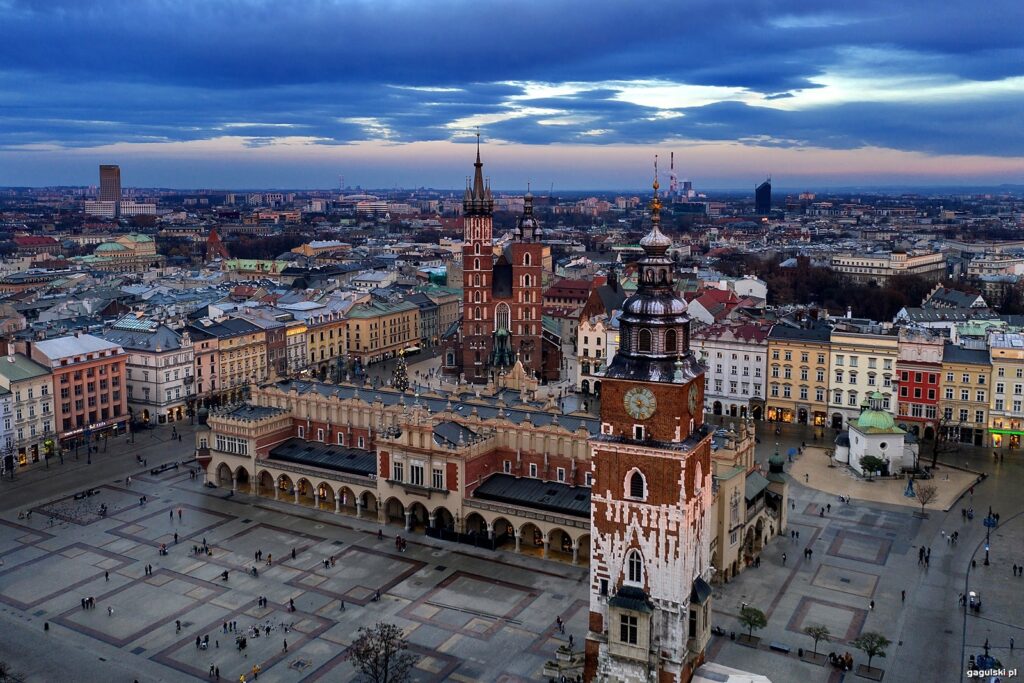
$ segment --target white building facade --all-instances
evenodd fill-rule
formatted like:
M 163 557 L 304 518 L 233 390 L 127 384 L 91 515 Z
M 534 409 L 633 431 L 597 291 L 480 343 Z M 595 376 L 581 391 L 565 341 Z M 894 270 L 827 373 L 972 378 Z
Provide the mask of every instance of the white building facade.
M 750 323 L 721 323 L 705 327 L 693 335 L 692 345 L 705 368 L 706 385 L 704 397 L 706 410 L 712 414 L 736 417 L 750 417 L 757 420 L 763 419 L 764 415 L 769 326 L 763 326 Z
M 194 400 L 193 347 L 188 332 L 179 333 L 155 321 L 129 316 L 118 320 L 102 337 L 122 346 L 128 354 L 126 366 L 126 388 L 128 405 L 134 421 L 155 424 L 186 419 L 193 407 L 190 403 Z

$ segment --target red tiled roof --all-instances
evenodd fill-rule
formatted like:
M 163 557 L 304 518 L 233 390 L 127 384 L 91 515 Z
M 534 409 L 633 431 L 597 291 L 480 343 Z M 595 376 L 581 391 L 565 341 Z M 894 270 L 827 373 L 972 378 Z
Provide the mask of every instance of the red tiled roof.
M 45 236 L 38 236 L 27 235 L 23 236 L 14 236 L 13 241 L 18 247 L 43 246 L 52 246 L 58 244 L 57 240 L 51 237 Z

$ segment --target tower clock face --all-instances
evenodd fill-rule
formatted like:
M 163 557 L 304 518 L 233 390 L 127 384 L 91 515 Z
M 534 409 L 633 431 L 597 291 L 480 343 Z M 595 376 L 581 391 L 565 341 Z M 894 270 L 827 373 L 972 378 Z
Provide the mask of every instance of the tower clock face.
M 650 418 L 654 413 L 657 406 L 657 402 L 655 396 L 649 389 L 641 387 L 635 387 L 628 390 L 624 397 L 624 405 L 627 412 L 633 419 L 644 420 Z
M 698 391 L 696 384 L 691 384 L 688 395 L 688 404 L 689 412 L 691 416 L 695 415 L 697 411 Z

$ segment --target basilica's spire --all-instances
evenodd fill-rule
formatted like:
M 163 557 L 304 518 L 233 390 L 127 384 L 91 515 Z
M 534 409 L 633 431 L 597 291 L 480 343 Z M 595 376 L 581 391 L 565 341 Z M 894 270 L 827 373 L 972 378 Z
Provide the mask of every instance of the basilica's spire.
M 474 164 L 475 169 L 472 188 L 467 187 L 467 191 L 464 200 L 464 213 L 468 215 L 490 215 L 493 210 L 493 200 L 489 186 L 485 182 L 482 169 L 483 165 L 481 160 L 480 145 L 480 135 L 478 131 L 477 136 L 477 149 L 476 160 Z
M 479 200 L 484 198 L 485 189 L 482 169 L 482 165 L 480 150 L 480 133 L 477 131 L 477 151 L 475 165 L 475 172 L 473 184 L 473 198 Z

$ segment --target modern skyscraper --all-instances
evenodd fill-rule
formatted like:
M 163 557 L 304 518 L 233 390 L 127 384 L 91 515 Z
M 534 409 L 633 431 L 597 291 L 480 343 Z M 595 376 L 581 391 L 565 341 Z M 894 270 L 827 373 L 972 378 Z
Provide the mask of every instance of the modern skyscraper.
M 640 241 L 645 256 L 638 262 L 638 289 L 624 304 L 620 320 L 620 346 L 601 383 L 601 433 L 592 439 L 594 477 L 591 498 L 592 549 L 589 626 L 584 679 L 588 681 L 631 681 L 686 682 L 702 661 L 709 636 L 710 588 L 702 576 L 709 567 L 709 541 L 713 531 L 706 527 L 711 495 L 710 431 L 704 425 L 704 370 L 690 349 L 690 317 L 673 284 L 673 260 L 666 254 L 673 242 L 660 231 L 660 204 L 656 179 L 652 204 L 652 231 Z
M 770 177 L 755 188 L 755 211 L 756 215 L 766 216 L 770 214 L 771 210 L 771 182 Z
M 100 165 L 99 169 L 100 177 L 100 182 L 99 201 L 112 201 L 119 202 L 121 199 L 121 187 L 120 170 L 118 165 Z
M 118 165 L 100 165 L 99 169 L 100 177 L 100 182 L 99 201 L 104 202 L 113 202 L 114 216 L 120 214 L 121 188 L 120 170 Z

